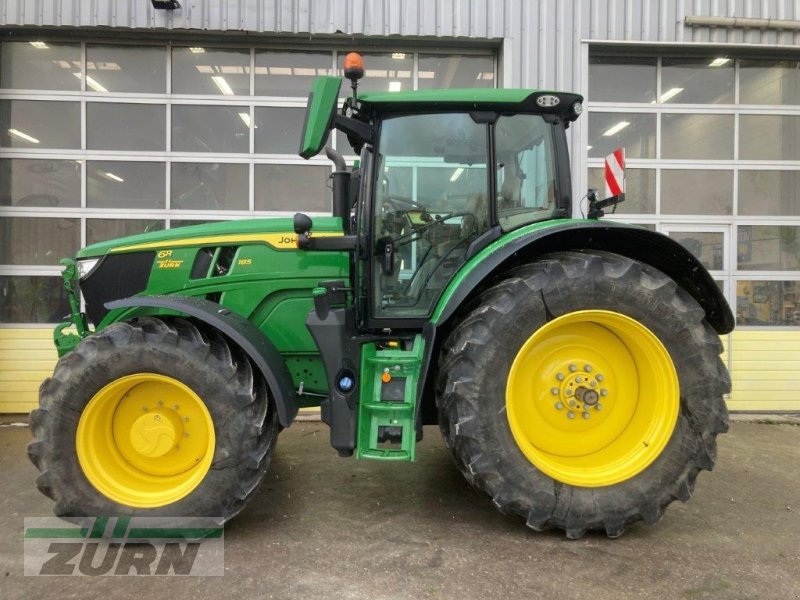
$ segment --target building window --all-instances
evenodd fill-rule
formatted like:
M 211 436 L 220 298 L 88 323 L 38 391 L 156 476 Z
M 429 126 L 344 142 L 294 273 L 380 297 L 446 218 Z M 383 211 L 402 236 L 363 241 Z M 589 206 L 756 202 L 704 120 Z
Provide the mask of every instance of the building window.
M 308 95 L 314 77 L 332 75 L 332 69 L 331 54 L 322 52 L 296 52 L 261 50 L 257 50 L 255 54 L 255 94 L 259 96 L 294 97 L 303 97 Z
M 590 94 L 589 99 L 596 102 L 626 102 L 649 103 L 654 102 L 656 98 L 657 58 L 603 57 L 590 56 L 589 81 Z
M 19 41 L 5 41 L 0 44 L 0 87 L 6 89 L 29 90 L 80 91 L 81 87 L 82 54 L 80 44 L 46 42 L 37 40 L 29 42 Z
M 177 210 L 248 210 L 249 165 L 240 163 L 183 163 L 173 162 L 171 166 L 171 208 Z
M 800 281 L 768 281 L 747 279 L 737 281 L 736 294 L 736 316 L 738 325 L 767 325 L 800 326 Z
M 656 114 L 639 114 L 605 113 L 598 111 L 590 115 L 589 124 L 589 143 L 588 152 L 590 157 L 604 157 L 620 147 L 626 147 L 626 158 L 656 158 Z
M 14 276 L 0 275 L 0 323 L 53 323 L 62 320 L 65 315 L 69 314 L 69 306 L 61 279 L 56 277 L 36 276 Z
M 800 308 L 796 308 L 795 289 L 800 289 L 800 119 L 800 65 L 798 61 L 746 58 L 728 55 L 628 57 L 616 55 L 603 56 L 600 52 L 590 55 L 588 106 L 588 186 L 603 189 L 602 158 L 618 147 L 625 146 L 628 166 L 626 201 L 617 208 L 620 218 L 654 226 L 674 238 L 696 255 L 728 294 L 740 326 L 800 326 Z
M 62 289 L 59 260 L 87 244 L 146 231 L 255 216 L 291 216 L 294 212 L 329 213 L 331 164 L 323 155 L 306 161 L 297 156 L 307 97 L 314 77 L 339 72 L 344 53 L 334 49 L 298 47 L 228 47 L 198 43 L 104 43 L 17 39 L 0 42 L 0 323 L 37 323 L 58 321 L 69 311 Z M 359 87 L 365 91 L 391 91 L 452 87 L 495 87 L 497 62 L 491 52 L 462 50 L 442 51 L 371 47 L 364 55 L 367 72 Z M 331 142 L 352 159 L 353 152 L 343 136 L 334 135 Z M 351 93 L 347 81 L 342 84 L 342 98 Z
M 115 92 L 120 93 L 150 93 L 157 94 L 166 92 L 166 48 L 157 46 L 138 46 L 88 45 L 86 51 L 86 93 L 93 93 Z

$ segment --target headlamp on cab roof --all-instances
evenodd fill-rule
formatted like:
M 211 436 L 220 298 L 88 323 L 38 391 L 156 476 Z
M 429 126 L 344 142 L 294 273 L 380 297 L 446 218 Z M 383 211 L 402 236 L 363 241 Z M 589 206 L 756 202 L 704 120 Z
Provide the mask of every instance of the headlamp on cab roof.
M 550 94 L 545 94 L 537 97 L 536 99 L 536 103 L 539 107 L 544 108 L 551 108 L 557 106 L 560 102 L 560 98 L 554 95 Z

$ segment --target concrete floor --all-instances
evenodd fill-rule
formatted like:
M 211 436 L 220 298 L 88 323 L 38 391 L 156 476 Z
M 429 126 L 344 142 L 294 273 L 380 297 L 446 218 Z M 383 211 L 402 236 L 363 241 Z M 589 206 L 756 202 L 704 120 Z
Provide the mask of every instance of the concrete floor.
M 25 428 L 0 428 L 0 472 L 3 477 L 0 518 L 0 598 L 113 598 L 135 596 L 143 598 L 402 598 L 641 598 L 800 599 L 800 426 L 734 423 L 729 434 L 721 438 L 717 471 L 701 474 L 694 498 L 687 504 L 673 504 L 660 524 L 653 527 L 636 525 L 617 541 L 593 534 L 578 541 L 567 541 L 560 532 L 538 533 L 528 530 L 520 520 L 498 514 L 487 498 L 472 491 L 453 466 L 436 428 L 427 428 L 425 439 L 418 447 L 417 464 L 393 464 L 337 458 L 327 443 L 327 428 L 319 423 L 297 423 L 281 435 L 274 464 L 257 498 L 225 531 L 225 577 L 152 577 L 50 578 L 22 576 L 22 516 L 49 516 L 52 503 L 34 489 L 35 470 L 23 455 L 30 434 Z

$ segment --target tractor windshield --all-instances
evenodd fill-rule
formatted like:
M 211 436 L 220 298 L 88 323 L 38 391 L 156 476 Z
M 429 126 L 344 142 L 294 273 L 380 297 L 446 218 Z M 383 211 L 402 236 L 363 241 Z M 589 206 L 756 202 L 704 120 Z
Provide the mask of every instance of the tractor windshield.
M 475 122 L 468 113 L 445 113 L 401 116 L 385 119 L 382 124 L 377 159 L 377 178 L 374 199 L 375 260 L 373 264 L 374 312 L 375 317 L 423 317 L 428 315 L 446 285 L 464 262 L 469 244 L 491 227 L 490 177 L 495 177 L 497 222 L 505 232 L 534 221 L 550 218 L 556 206 L 553 129 L 540 115 L 522 114 L 499 117 L 494 125 Z M 488 172 L 488 135 L 495 135 L 496 167 Z

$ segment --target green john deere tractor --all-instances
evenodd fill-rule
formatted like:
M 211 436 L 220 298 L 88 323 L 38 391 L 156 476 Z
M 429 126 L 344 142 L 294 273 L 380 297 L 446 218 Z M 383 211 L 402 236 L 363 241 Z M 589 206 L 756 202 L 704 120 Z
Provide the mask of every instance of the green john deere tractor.
M 565 129 L 580 115 L 582 98 L 572 93 L 514 89 L 432 90 L 398 93 L 356 93 L 363 67 L 351 56 L 345 70 L 354 90 L 341 111 L 337 109 L 341 78 L 318 77 L 309 97 L 300 153 L 306 159 L 324 150 L 332 162 L 332 216 L 242 220 L 159 231 L 92 245 L 65 262 L 64 281 L 72 306 L 71 318 L 54 332 L 60 359 L 53 375 L 41 387 L 40 408 L 31 415 L 34 438 L 27 451 L 40 472 L 37 487 L 56 502 L 55 514 L 67 518 L 103 515 L 208 516 L 230 519 L 250 501 L 269 466 L 280 430 L 290 426 L 301 406 L 319 406 L 333 446 L 342 457 L 412 462 L 425 424 L 437 423 L 460 471 L 502 511 L 520 516 L 535 530 L 560 528 L 572 539 L 596 529 L 616 538 L 634 521 L 656 522 L 671 501 L 690 498 L 698 471 L 714 467 L 717 434 L 728 429 L 723 395 L 731 388 L 718 337 L 734 328 L 732 312 L 711 277 L 692 254 L 666 236 L 638 227 L 599 220 L 600 205 L 593 203 L 589 219 L 571 219 L 571 185 Z M 352 170 L 325 142 L 334 128 L 344 134 L 360 159 Z

